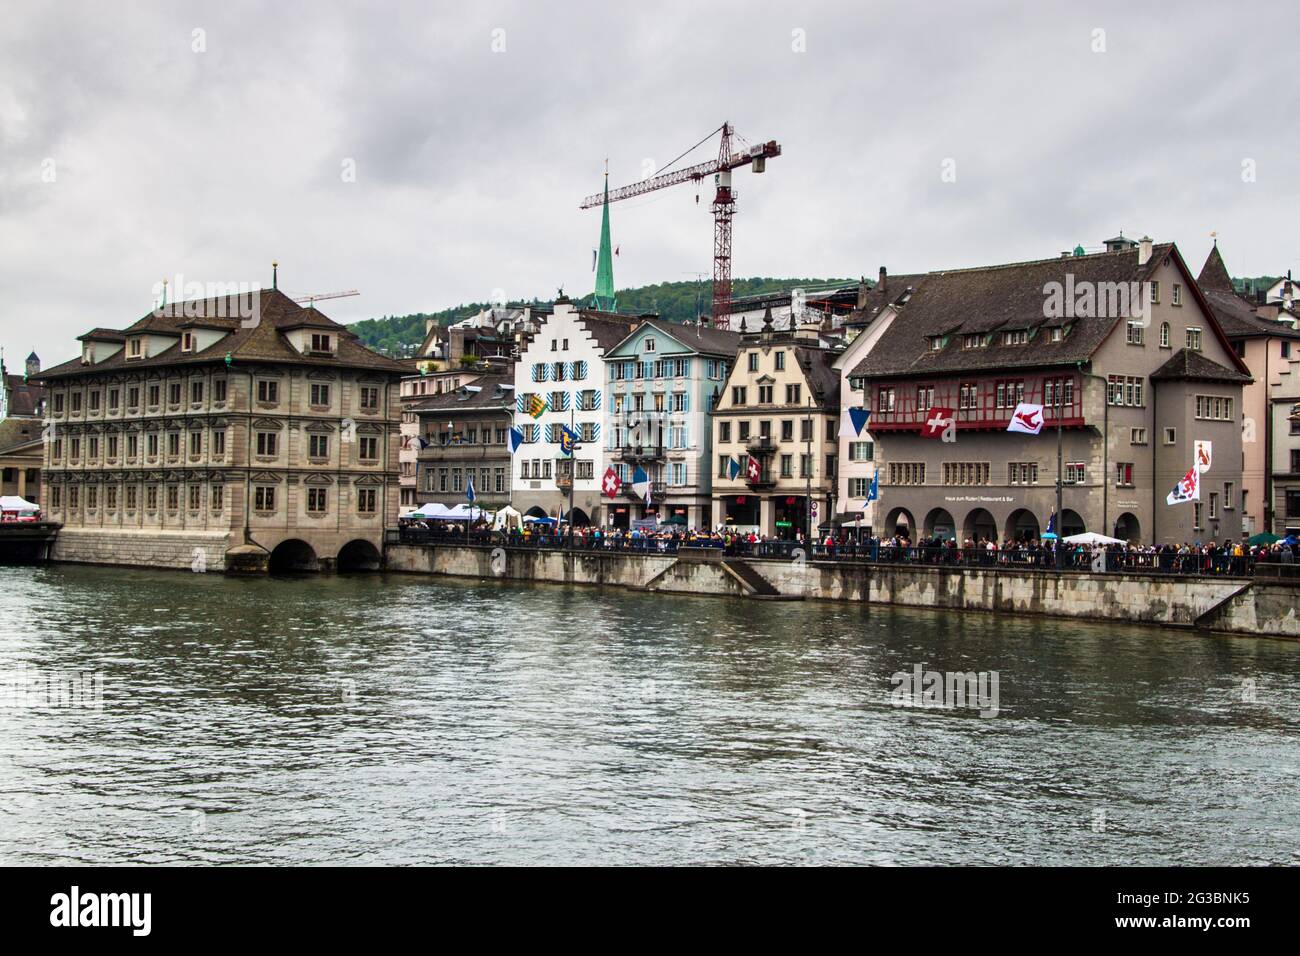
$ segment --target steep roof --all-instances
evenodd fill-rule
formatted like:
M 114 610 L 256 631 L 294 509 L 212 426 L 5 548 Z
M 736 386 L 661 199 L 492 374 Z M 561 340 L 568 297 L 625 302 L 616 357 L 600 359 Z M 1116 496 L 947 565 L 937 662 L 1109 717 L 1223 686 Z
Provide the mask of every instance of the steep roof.
M 1300 339 L 1300 332 L 1281 322 L 1261 316 L 1256 312 L 1258 306 L 1236 292 L 1227 269 L 1216 244 L 1207 258 L 1197 282 L 1216 319 L 1227 336 L 1234 339 L 1268 337 Z
M 845 319 L 845 326 L 869 325 L 887 307 L 900 305 L 911 293 L 925 274 L 911 274 L 887 275 L 882 268 L 881 280 L 867 290 L 860 305 L 854 308 Z
M 1121 318 L 1117 316 L 1102 317 L 1048 318 L 1043 314 L 1048 283 L 1066 284 L 1068 275 L 1076 288 L 1086 282 L 1094 284 L 1143 282 L 1171 255 L 1181 260 L 1173 243 L 1154 244 L 1149 261 L 1140 265 L 1138 247 L 1117 251 L 930 273 L 919 277 L 904 311 L 852 373 L 872 377 L 893 377 L 958 373 L 969 370 L 1053 366 L 1088 361 Z M 1003 345 L 996 334 L 987 346 L 965 349 L 960 338 L 966 334 L 987 334 L 1005 330 L 1040 330 L 1029 345 Z M 1049 342 L 1041 330 L 1068 324 L 1071 329 L 1059 342 Z M 929 346 L 935 336 L 951 336 L 950 342 L 936 351 Z
M 1197 283 L 1204 292 L 1215 291 L 1235 293 L 1235 289 L 1228 271 L 1217 246 L 1217 241 L 1212 248 L 1197 278 Z
M 1206 357 L 1198 351 L 1188 348 L 1183 348 L 1175 351 L 1171 358 L 1150 375 L 1152 381 L 1173 380 L 1182 380 L 1230 383 L 1235 384 L 1252 382 L 1252 377 L 1226 367 Z
M 38 455 L 43 437 L 43 424 L 38 420 L 9 417 L 0 421 L 0 454 L 12 454 L 22 450 L 29 450 L 31 446 L 35 446 Z
M 620 317 L 607 313 L 598 314 L 593 310 L 582 309 L 578 311 L 576 318 L 590 333 L 603 352 L 607 352 L 621 342 L 642 320 L 634 316 Z
M 645 319 L 607 351 L 616 349 L 647 325 L 667 335 L 684 346 L 701 353 L 734 357 L 740 348 L 741 340 L 741 333 L 705 326 L 690 325 L 658 319 Z
M 35 417 L 45 396 L 45 389 L 32 381 L 25 381 L 23 375 L 9 374 L 3 384 L 7 389 L 9 394 L 8 415 L 20 417 Z
M 473 409 L 478 410 L 508 407 L 514 404 L 513 378 L 512 374 L 486 374 L 476 379 L 471 385 L 452 390 L 427 398 L 408 407 L 412 411 L 448 412 Z
M 44 380 L 113 370 L 142 369 L 223 362 L 228 352 L 234 361 L 276 362 L 372 370 L 389 373 L 404 373 L 407 368 L 362 346 L 355 334 L 311 307 L 303 307 L 275 289 L 253 292 L 258 298 L 256 308 L 257 324 L 245 327 L 238 295 L 170 304 L 147 314 L 117 334 L 124 336 L 145 332 L 176 336 L 177 342 L 155 356 L 127 361 L 125 347 L 106 360 L 86 366 L 77 358 L 41 372 L 37 379 Z M 303 355 L 290 344 L 284 333 L 304 326 L 332 331 L 338 346 L 333 357 Z M 189 354 L 181 351 L 179 339 L 184 329 L 194 324 L 225 330 L 229 333 L 207 348 Z
M 799 346 L 794 349 L 797 358 L 818 399 L 824 406 L 838 406 L 840 399 L 840 390 L 841 378 L 839 372 L 832 365 L 838 353 L 827 349 Z

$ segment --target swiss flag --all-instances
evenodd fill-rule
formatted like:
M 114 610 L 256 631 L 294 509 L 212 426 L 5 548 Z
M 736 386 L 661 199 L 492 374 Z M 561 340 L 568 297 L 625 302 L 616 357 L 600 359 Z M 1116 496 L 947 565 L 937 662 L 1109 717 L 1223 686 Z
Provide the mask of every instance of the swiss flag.
M 923 437 L 932 438 L 940 437 L 944 431 L 953 421 L 953 408 L 933 406 L 926 412 L 926 416 L 921 433 Z
M 603 476 L 602 483 L 602 494 L 607 497 L 612 498 L 616 497 L 621 487 L 622 482 L 618 474 L 614 468 L 609 466 Z
M 759 460 L 749 455 L 747 462 L 747 479 L 751 482 L 758 482 L 761 477 L 761 468 Z

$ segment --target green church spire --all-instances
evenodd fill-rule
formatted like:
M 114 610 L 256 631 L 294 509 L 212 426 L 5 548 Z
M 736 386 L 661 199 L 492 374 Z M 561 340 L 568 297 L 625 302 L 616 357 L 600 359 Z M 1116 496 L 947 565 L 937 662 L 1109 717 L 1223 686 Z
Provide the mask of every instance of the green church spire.
M 614 311 L 616 307 L 613 273 L 609 217 L 608 172 L 606 169 L 605 180 L 601 235 L 597 264 L 597 270 L 594 297 L 597 308 L 604 311 Z

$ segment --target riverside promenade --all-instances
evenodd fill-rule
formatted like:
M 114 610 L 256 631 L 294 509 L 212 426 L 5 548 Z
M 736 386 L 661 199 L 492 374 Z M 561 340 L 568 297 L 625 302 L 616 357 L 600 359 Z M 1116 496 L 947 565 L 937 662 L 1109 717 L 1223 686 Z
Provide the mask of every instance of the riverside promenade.
M 898 560 L 872 561 L 868 556 L 820 555 L 797 548 L 738 556 L 719 548 L 625 549 L 568 548 L 558 538 L 550 546 L 523 545 L 508 538 L 477 538 L 469 542 L 393 535 L 386 546 L 385 566 L 389 571 L 506 581 L 622 587 L 646 591 L 767 600 L 824 600 L 1113 621 L 1259 637 L 1300 639 L 1296 607 L 1300 600 L 1300 579 L 1257 573 L 1180 573 L 1151 568 L 1104 570 L 1047 567 L 1033 564 L 968 563 L 940 564 Z

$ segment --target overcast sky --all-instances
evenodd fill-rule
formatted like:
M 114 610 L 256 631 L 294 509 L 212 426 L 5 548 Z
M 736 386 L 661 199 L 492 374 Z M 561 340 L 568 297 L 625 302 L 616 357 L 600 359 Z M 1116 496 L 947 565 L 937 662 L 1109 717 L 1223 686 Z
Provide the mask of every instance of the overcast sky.
M 293 295 L 358 288 L 363 295 L 322 305 L 338 321 L 441 308 L 503 292 L 512 298 L 591 292 L 600 210 L 579 211 L 580 199 L 599 190 L 607 156 L 612 187 L 638 180 L 728 120 L 752 143 L 776 138 L 784 150 L 763 175 L 738 174 L 734 275 L 860 276 L 1039 258 L 1116 234 L 1176 241 L 1197 270 L 1216 232 L 1234 275 L 1276 273 L 1299 263 L 1300 85 L 1291 52 L 1296 10 L 1288 3 L 791 3 L 431 3 L 41 3 L 4 0 L 0 29 L 0 338 L 12 369 L 33 347 L 49 365 L 76 354 L 75 336 L 94 326 L 122 327 L 148 311 L 159 279 L 269 282 L 271 259 L 279 259 L 281 287 Z M 712 268 L 710 194 L 684 184 L 611 207 L 618 287 L 686 279 Z

